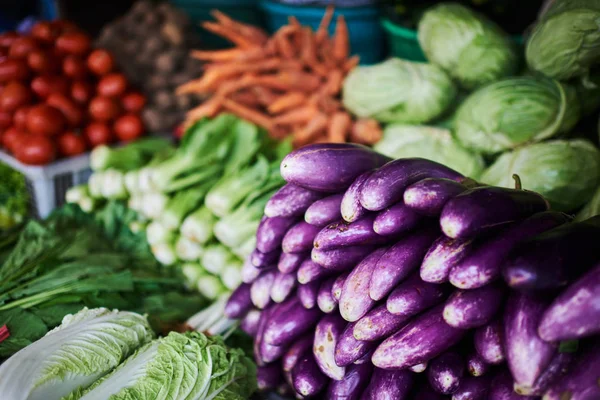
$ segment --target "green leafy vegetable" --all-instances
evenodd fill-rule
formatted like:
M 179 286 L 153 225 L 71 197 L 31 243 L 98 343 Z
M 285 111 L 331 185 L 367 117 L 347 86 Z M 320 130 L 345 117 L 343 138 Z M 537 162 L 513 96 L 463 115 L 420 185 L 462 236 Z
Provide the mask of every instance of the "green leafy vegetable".
M 23 222 L 28 214 L 29 204 L 29 195 L 26 186 L 25 177 L 19 172 L 0 162 L 0 231 L 9 229 Z
M 582 221 L 590 218 L 597 215 L 600 215 L 600 186 L 598 186 L 595 193 L 589 201 L 577 214 L 575 219 L 578 221 Z

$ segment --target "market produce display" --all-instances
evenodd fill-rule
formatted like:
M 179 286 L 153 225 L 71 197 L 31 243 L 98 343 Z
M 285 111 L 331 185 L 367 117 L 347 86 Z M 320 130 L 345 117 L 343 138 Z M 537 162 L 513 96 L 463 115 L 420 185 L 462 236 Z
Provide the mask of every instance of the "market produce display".
M 188 125 L 204 117 L 211 117 L 223 112 L 230 112 L 248 120 L 268 130 L 273 138 L 292 136 L 296 146 L 317 142 L 344 142 L 349 141 L 368 144 L 376 143 L 382 137 L 379 125 L 374 119 L 359 119 L 355 121 L 343 108 L 338 99 L 344 78 L 359 62 L 358 56 L 350 56 L 348 30 L 343 16 L 337 17 L 334 37 L 329 37 L 328 30 L 333 14 L 333 7 L 328 7 L 317 31 L 301 26 L 295 18 L 291 17 L 288 25 L 281 27 L 271 38 L 259 28 L 241 23 L 216 10 L 212 13 L 217 22 L 203 22 L 204 28 L 231 41 L 236 46 L 230 49 L 215 51 L 192 51 L 192 57 L 208 62 L 203 76 L 180 86 L 176 92 L 180 94 L 195 93 L 213 96 L 209 100 L 188 112 L 186 119 Z
M 242 328 L 254 338 L 254 356 L 258 366 L 259 390 L 291 388 L 300 396 L 330 399 L 526 399 L 589 399 L 598 397 L 600 316 L 598 307 L 600 255 L 596 245 L 600 232 L 600 215 L 575 223 L 569 215 L 549 209 L 549 202 L 536 192 L 522 189 L 517 175 L 512 189 L 481 184 L 439 163 L 415 157 L 392 160 L 364 146 L 349 144 L 313 144 L 291 152 L 281 163 L 281 173 L 287 184 L 268 201 L 256 237 L 256 248 L 246 266 L 249 272 L 226 304 L 225 313 L 229 318 L 242 318 Z
M 139 0 L 132 7 L 129 12 L 104 27 L 97 41 L 97 45 L 110 50 L 114 55 L 116 63 L 132 83 L 141 90 L 147 99 L 142 115 L 143 120 L 148 129 L 154 132 L 169 132 L 184 119 L 186 112 L 199 103 L 198 96 L 191 94 L 178 96 L 174 93 L 176 87 L 198 76 L 202 71 L 201 62 L 189 56 L 189 50 L 200 46 L 201 42 L 188 16 L 169 3 Z
M 0 94 L 0 127 L 2 131 L 2 148 L 13 155 L 24 164 L 41 165 L 50 163 L 59 157 L 68 157 L 80 154 L 96 146 L 117 141 L 131 141 L 141 136 L 146 131 L 139 115 L 143 106 L 144 98 L 132 88 L 125 76 L 116 70 L 112 54 L 104 49 L 92 49 L 90 37 L 69 21 L 38 22 L 26 36 L 11 32 L 3 33 L 0 39 L 0 83 L 2 87 Z M 132 97 L 140 100 L 132 103 Z

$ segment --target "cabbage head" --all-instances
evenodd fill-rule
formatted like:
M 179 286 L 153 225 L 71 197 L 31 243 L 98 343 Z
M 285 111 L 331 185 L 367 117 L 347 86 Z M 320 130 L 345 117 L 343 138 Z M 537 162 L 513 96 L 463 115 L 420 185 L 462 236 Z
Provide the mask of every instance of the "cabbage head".
M 514 74 L 519 66 L 519 58 L 516 47 L 511 38 L 494 23 L 482 15 L 464 6 L 454 3 L 442 3 L 427 10 L 420 21 L 418 27 L 418 38 L 420 45 L 429 61 L 443 68 L 466 89 L 473 89 L 480 86 Z
M 599 185 L 595 192 L 590 201 L 576 214 L 575 221 L 582 221 L 590 218 L 600 214 L 600 187 Z
M 594 64 L 600 64 L 600 0 L 561 0 L 554 2 L 535 27 L 526 44 L 526 59 L 529 67 L 550 77 L 561 80 L 566 80 L 578 76 L 586 75 Z
M 455 136 L 465 147 L 487 154 L 491 154 L 514 148 L 527 143 L 540 141 L 570 130 L 578 122 L 581 112 L 580 106 L 575 89 L 553 80 L 542 77 L 517 77 L 502 80 L 483 87 L 471 94 L 460 106 L 454 121 Z
M 481 156 L 476 153 L 467 150 L 454 140 L 450 131 L 442 128 L 396 124 L 387 126 L 384 130 L 383 138 L 373 147 L 376 151 L 393 158 L 405 158 L 416 157 L 425 158 L 445 165 L 469 177 L 477 179 L 484 168 L 484 162 Z
M 574 211 L 589 201 L 600 183 L 600 152 L 590 141 L 579 139 L 572 140 L 558 140 L 529 145 L 501 155 L 481 176 L 481 181 L 487 184 L 506 187 L 514 187 L 512 174 L 518 174 L 521 179 L 523 188 L 540 193 L 549 201 L 553 209 L 565 212 Z
M 456 88 L 449 76 L 439 67 L 431 64 L 414 62 L 397 59 L 390 59 L 377 65 L 360 67 L 355 68 L 345 79 L 343 87 L 343 103 L 348 110 L 360 118 L 370 117 L 382 122 L 392 123 L 397 122 L 418 124 L 427 122 L 437 117 L 450 107 L 457 93 Z

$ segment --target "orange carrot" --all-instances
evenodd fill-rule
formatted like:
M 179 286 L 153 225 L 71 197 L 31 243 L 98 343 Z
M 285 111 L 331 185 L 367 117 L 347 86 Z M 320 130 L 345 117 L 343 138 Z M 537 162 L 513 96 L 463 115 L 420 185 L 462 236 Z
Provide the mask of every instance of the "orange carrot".
M 294 58 L 295 54 L 294 48 L 288 38 L 288 36 L 281 31 L 280 31 L 275 34 L 274 39 L 277 46 L 278 53 L 285 59 L 290 59 Z
M 277 52 L 277 44 L 273 37 L 271 37 L 266 43 L 264 47 L 264 50 L 266 54 L 271 55 L 275 55 Z
M 349 34 L 347 25 L 344 17 L 345 16 L 341 15 L 337 17 L 335 32 L 333 39 L 333 57 L 341 66 L 345 62 L 349 55 L 350 48 L 349 41 Z
M 264 75 L 256 77 L 257 83 L 269 88 L 284 91 L 296 91 L 311 92 L 317 90 L 321 84 L 321 79 L 313 74 L 297 71 L 286 71 L 271 75 Z
M 316 43 L 318 44 L 322 43 L 324 39 L 328 38 L 328 32 L 329 26 L 333 17 L 334 11 L 334 6 L 327 6 L 326 10 L 318 28 L 316 32 Z
M 298 52 L 302 48 L 303 32 L 303 28 L 299 22 L 294 16 L 290 16 L 289 18 L 288 16 L 288 24 L 294 28 L 294 34 L 293 32 L 291 39 L 294 47 Z
M 333 57 L 332 48 L 332 42 L 326 38 L 321 43 L 319 46 L 319 56 L 325 66 L 329 69 L 337 68 L 336 61 Z
M 211 117 L 215 116 L 218 112 L 222 104 L 222 98 L 214 97 L 196 107 L 190 110 L 186 114 L 186 119 L 192 122 L 192 123 L 202 118 L 207 117 Z
M 279 99 L 278 95 L 274 93 L 271 89 L 257 85 L 253 85 L 251 89 L 255 94 L 260 104 L 266 107 Z
M 238 46 L 242 48 L 249 48 L 257 46 L 257 44 L 247 37 L 241 34 L 237 33 L 222 25 L 216 23 L 210 22 L 204 22 L 200 25 L 205 29 L 228 40 Z
M 352 122 L 351 118 L 349 114 L 345 112 L 337 112 L 331 117 L 329 125 L 327 134 L 330 141 L 334 143 L 344 143 L 351 127 Z
M 343 68 L 345 73 L 348 73 L 358 65 L 360 61 L 360 57 L 357 55 L 350 57 L 344 64 Z
M 317 109 L 313 106 L 309 105 L 289 111 L 274 118 L 273 121 L 276 125 L 288 125 L 298 123 L 305 123 L 309 121 L 318 113 Z
M 324 89 L 325 93 L 329 94 L 334 96 L 340 93 L 344 79 L 344 75 L 342 71 L 338 69 L 335 69 L 330 72 L 325 85 Z
M 242 49 L 236 48 L 213 51 L 208 51 L 192 50 L 189 55 L 193 58 L 206 61 L 219 62 L 244 61 L 257 60 L 265 56 L 265 51 L 261 48 Z
M 276 114 L 283 111 L 296 107 L 306 102 L 307 99 L 305 95 L 300 92 L 289 92 L 280 97 L 274 102 L 268 106 L 268 111 L 272 114 Z
M 321 113 L 317 113 L 302 129 L 295 131 L 294 136 L 294 146 L 298 147 L 306 144 L 312 141 L 314 137 L 325 130 L 327 126 L 328 122 L 328 118 L 325 114 Z
M 351 130 L 350 137 L 353 142 L 370 145 L 375 143 L 379 141 L 382 137 L 383 133 L 380 124 L 376 120 L 372 119 L 358 119 L 354 124 Z
M 229 94 L 233 93 L 239 90 L 244 89 L 254 84 L 256 79 L 256 75 L 249 73 L 245 73 L 241 78 L 233 80 L 223 82 L 218 88 L 215 95 L 225 96 Z
M 268 39 L 268 35 L 261 29 L 255 26 L 247 24 L 234 20 L 224 13 L 218 10 L 212 10 L 211 14 L 219 23 L 228 28 L 235 31 L 240 34 L 249 38 L 257 44 L 262 46 L 266 41 Z
M 243 90 L 232 94 L 229 97 L 229 99 L 244 106 L 251 108 L 255 108 L 261 105 L 255 93 L 251 91 L 247 90 Z
M 246 119 L 251 122 L 270 130 L 274 127 L 273 121 L 270 118 L 270 117 L 260 112 L 250 108 L 244 106 L 232 100 L 228 99 L 223 99 L 223 107 L 227 110 L 233 113 L 242 118 Z
M 333 98 L 330 96 L 326 95 L 318 98 L 317 105 L 319 109 L 328 114 L 332 114 L 338 111 L 343 108 L 340 101 Z
M 317 60 L 314 37 L 310 28 L 303 28 L 301 32 L 302 40 L 302 45 L 300 53 L 300 57 L 302 61 L 309 65 Z

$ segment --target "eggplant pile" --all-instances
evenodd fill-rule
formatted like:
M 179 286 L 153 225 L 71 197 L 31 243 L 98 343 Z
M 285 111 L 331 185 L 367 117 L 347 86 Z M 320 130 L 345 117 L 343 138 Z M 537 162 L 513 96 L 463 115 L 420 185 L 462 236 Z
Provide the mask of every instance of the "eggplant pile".
M 281 173 L 287 184 L 268 201 L 256 237 L 256 249 L 243 268 L 243 284 L 231 295 L 225 310 L 228 317 L 242 319 L 241 327 L 253 337 L 260 389 L 295 394 L 297 398 L 351 399 L 401 399 L 505 400 L 522 399 L 569 400 L 600 399 L 600 216 L 574 223 L 569 215 L 549 210 L 548 202 L 539 194 L 525 190 L 481 185 L 440 164 L 419 158 L 391 160 L 363 146 L 348 144 L 314 144 L 292 152 L 281 163 Z

